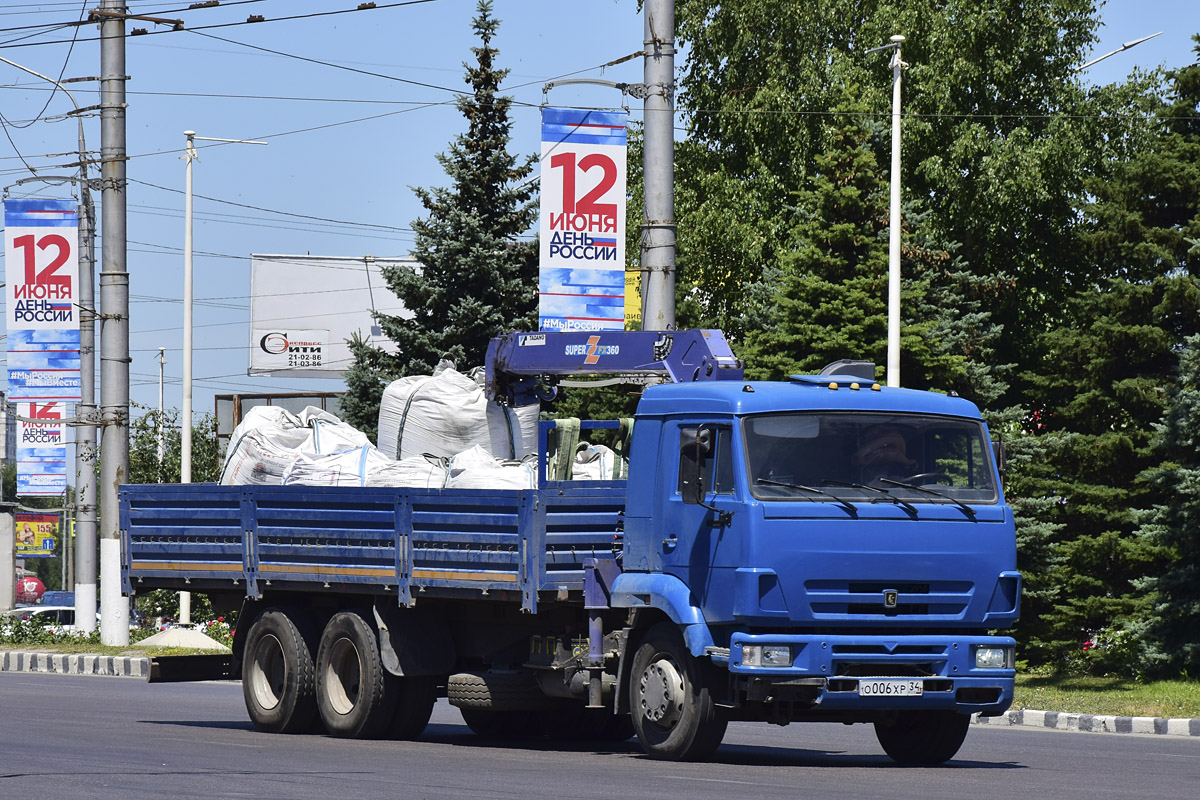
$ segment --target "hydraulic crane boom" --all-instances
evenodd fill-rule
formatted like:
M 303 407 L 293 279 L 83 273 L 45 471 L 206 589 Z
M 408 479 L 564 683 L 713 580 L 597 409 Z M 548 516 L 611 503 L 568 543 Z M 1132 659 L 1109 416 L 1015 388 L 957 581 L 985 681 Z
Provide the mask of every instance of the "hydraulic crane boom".
M 608 331 L 511 333 L 491 340 L 486 357 L 486 384 L 488 397 L 512 405 L 526 405 L 545 398 L 539 389 L 539 378 L 548 378 L 552 384 L 561 377 L 591 375 L 620 375 L 632 378 L 659 375 L 675 382 L 718 380 L 742 380 L 744 364 L 733 354 L 721 331 L 692 329 L 683 331 Z

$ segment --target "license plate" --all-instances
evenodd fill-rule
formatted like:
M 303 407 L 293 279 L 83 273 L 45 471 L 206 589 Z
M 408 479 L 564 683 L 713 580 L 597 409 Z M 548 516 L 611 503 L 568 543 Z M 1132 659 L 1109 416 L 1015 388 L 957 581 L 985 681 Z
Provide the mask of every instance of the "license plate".
M 918 696 L 923 695 L 923 681 L 917 680 L 860 680 L 859 685 L 859 695 L 877 697 Z

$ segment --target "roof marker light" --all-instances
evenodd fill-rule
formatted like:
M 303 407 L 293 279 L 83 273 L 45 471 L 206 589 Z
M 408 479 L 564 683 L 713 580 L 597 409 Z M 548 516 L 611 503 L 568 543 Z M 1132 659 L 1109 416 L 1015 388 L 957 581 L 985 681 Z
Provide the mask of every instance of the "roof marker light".
M 849 388 L 852 390 L 857 391 L 861 388 L 860 387 L 859 383 L 855 382 L 851 383 Z
M 876 383 L 871 386 L 872 391 L 880 391 L 881 389 L 881 385 L 877 383 Z
M 835 382 L 831 382 L 828 384 L 828 388 L 832 390 L 837 390 L 839 387 L 837 383 Z

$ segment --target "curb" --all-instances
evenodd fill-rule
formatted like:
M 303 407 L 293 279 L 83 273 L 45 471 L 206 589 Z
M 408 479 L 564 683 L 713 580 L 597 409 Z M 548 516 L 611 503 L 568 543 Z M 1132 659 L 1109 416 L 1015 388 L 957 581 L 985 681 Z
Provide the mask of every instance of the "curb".
M 18 651 L 0 652 L 0 672 L 25 672 L 126 677 L 148 679 L 150 674 L 150 659 L 146 657 L 133 657 Z
M 973 723 L 1001 727 L 1014 726 L 1096 733 L 1141 734 L 1200 737 L 1200 719 L 1170 719 L 1154 717 L 1136 717 L 1069 713 L 1026 709 L 1022 710 L 1011 710 L 997 717 L 973 716 Z

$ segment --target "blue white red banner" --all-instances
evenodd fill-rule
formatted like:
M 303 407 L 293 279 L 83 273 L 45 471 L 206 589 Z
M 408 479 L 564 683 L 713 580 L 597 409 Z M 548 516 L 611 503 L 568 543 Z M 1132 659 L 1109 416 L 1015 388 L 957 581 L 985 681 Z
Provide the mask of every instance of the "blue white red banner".
M 617 330 L 624 329 L 626 169 L 626 113 L 544 108 L 542 112 L 539 329 L 557 331 Z
M 62 495 L 67 489 L 66 404 L 58 401 L 17 403 L 17 495 Z
M 79 400 L 81 391 L 79 341 L 77 204 L 74 200 L 12 199 L 5 201 L 5 251 L 6 319 L 8 350 L 8 391 L 10 400 Z

